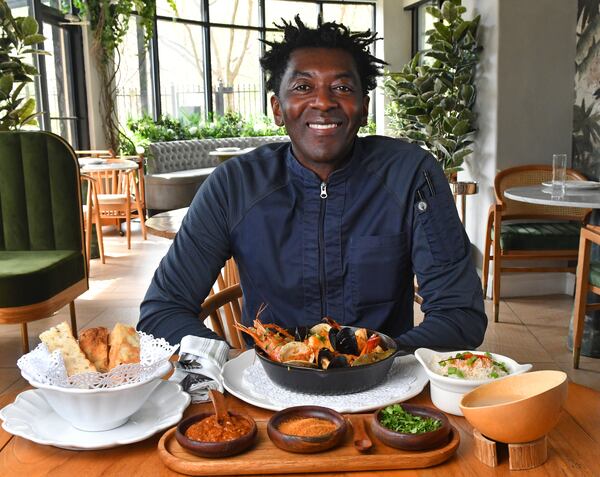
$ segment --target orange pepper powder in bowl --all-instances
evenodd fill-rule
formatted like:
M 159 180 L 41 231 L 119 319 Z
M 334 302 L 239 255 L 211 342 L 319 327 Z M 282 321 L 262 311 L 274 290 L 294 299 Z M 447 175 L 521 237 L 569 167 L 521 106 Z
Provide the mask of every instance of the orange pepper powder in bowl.
M 302 437 L 317 437 L 329 434 L 333 432 L 337 429 L 337 425 L 331 421 L 321 418 L 310 417 L 306 418 L 292 418 L 283 422 L 278 426 L 278 430 L 284 434 Z

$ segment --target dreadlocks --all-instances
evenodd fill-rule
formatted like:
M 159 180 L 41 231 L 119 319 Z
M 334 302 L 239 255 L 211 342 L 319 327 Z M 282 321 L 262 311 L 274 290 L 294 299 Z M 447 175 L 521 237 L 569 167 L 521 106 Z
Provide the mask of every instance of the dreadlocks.
M 376 87 L 376 77 L 382 74 L 380 69 L 381 65 L 388 64 L 369 53 L 368 46 L 378 39 L 370 30 L 363 32 L 352 32 L 345 25 L 334 22 L 323 22 L 319 15 L 317 29 L 311 29 L 304 24 L 297 14 L 294 19 L 296 25 L 282 19 L 283 25 L 274 24 L 285 35 L 281 42 L 263 40 L 265 44 L 271 47 L 260 60 L 260 64 L 268 76 L 266 87 L 278 95 L 282 77 L 288 64 L 291 53 L 298 48 L 338 48 L 347 51 L 353 58 L 357 68 L 364 95 Z

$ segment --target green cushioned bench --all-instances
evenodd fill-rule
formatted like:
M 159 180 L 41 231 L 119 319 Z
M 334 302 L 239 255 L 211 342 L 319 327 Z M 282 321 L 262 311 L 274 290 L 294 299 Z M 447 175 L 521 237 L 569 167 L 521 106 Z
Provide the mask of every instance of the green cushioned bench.
M 569 222 L 553 222 L 539 223 L 501 224 L 500 245 L 502 250 L 575 250 L 579 247 L 580 224 Z

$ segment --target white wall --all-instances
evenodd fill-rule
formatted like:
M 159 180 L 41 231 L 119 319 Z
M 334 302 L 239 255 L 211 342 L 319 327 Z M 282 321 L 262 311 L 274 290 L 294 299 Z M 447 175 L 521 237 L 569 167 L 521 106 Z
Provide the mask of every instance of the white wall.
M 376 56 L 384 60 L 388 63 L 385 69 L 391 72 L 397 71 L 411 59 L 411 12 L 405 11 L 403 2 L 398 0 L 377 0 L 376 30 L 383 41 L 376 42 Z M 377 89 L 375 94 L 377 134 L 385 134 L 386 124 L 385 112 L 386 102 L 382 87 Z
M 477 144 L 464 177 L 471 177 L 480 183 L 480 195 L 470 198 L 467 221 L 467 231 L 476 249 L 476 263 L 481 267 L 481 262 L 487 210 L 493 199 L 493 177 L 497 171 L 517 165 L 537 163 L 550 163 L 553 152 L 567 152 L 570 157 L 574 96 L 574 81 L 575 35 L 577 2 L 548 0 L 488 0 L 481 2 L 466 0 L 464 5 L 482 16 L 481 41 L 485 48 L 479 68 L 477 109 L 479 114 Z M 509 281 L 504 277 L 502 284 L 502 296 L 572 292 L 572 277 L 568 274 L 511 274 Z

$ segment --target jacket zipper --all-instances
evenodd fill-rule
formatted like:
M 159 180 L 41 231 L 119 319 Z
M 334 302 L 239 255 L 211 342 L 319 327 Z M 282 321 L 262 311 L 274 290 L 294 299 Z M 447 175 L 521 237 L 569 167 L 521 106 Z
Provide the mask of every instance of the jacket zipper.
M 325 272 L 324 245 L 324 223 L 325 219 L 326 203 L 325 199 L 328 197 L 327 190 L 327 182 L 321 182 L 320 187 L 320 197 L 322 200 L 320 207 L 318 240 L 319 248 L 319 281 L 321 297 L 321 317 L 326 316 L 327 310 L 326 302 L 327 292 Z

